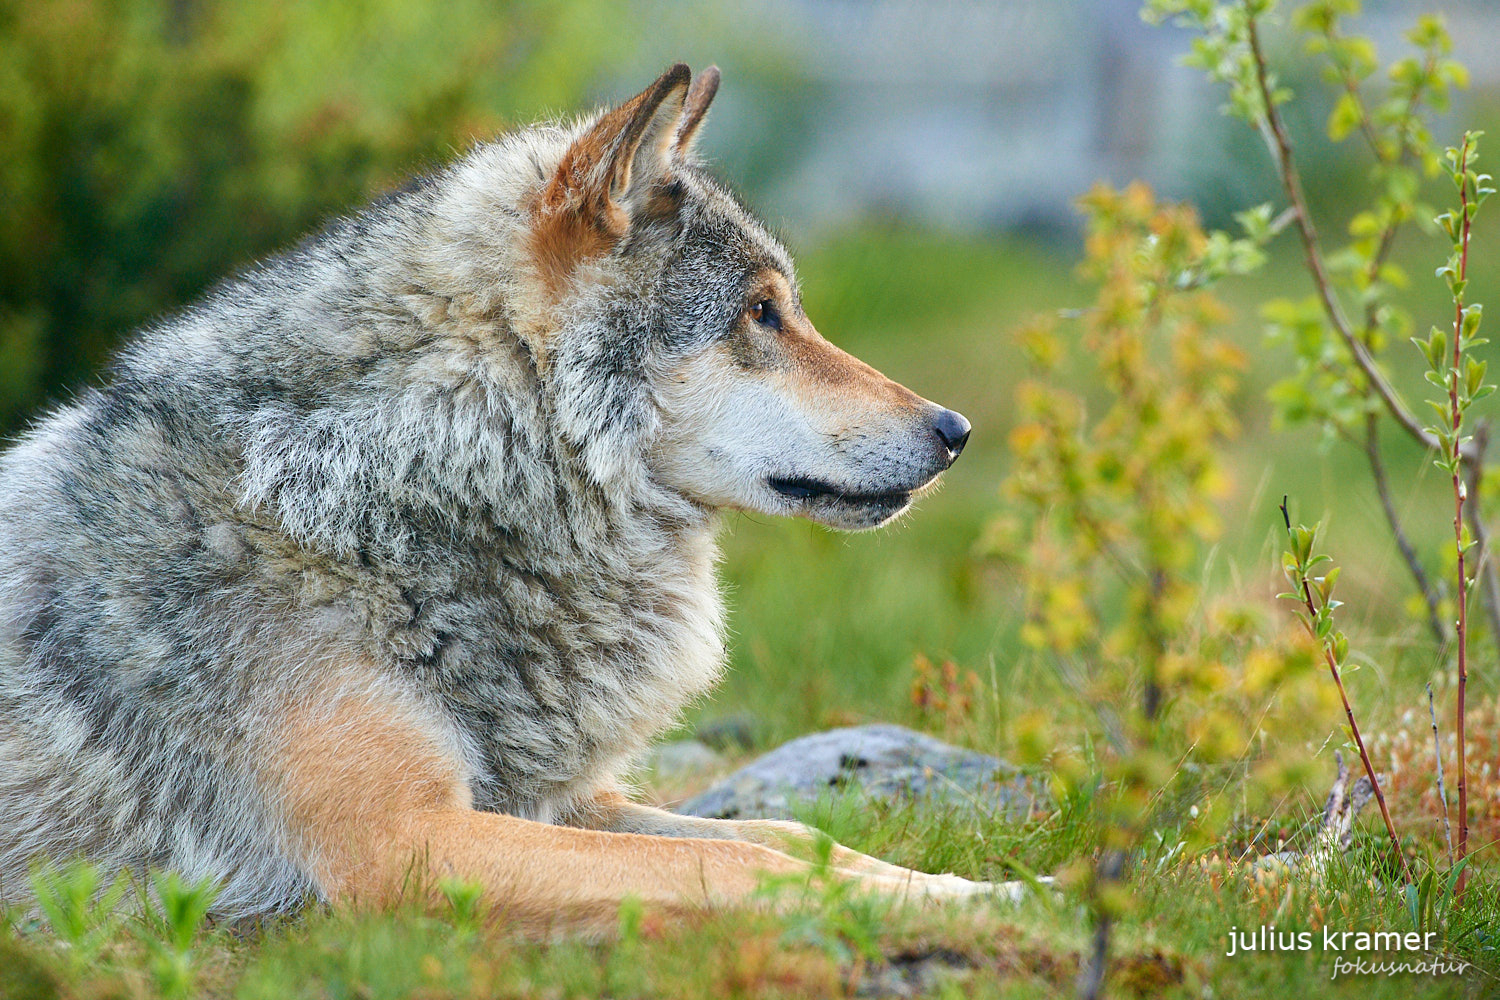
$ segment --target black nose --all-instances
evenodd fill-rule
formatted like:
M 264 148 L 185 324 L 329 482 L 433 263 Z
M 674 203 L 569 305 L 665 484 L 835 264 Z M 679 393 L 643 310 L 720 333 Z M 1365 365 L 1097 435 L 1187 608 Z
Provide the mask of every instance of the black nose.
M 955 411 L 944 409 L 937 414 L 934 423 L 934 430 L 946 445 L 950 463 L 956 459 L 962 451 L 969 437 L 971 426 L 968 420 Z

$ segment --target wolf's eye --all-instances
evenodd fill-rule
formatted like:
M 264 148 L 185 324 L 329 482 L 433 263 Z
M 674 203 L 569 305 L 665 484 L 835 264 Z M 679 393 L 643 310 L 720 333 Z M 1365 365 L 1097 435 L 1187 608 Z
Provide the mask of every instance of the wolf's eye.
M 749 318 L 756 323 L 778 330 L 781 328 L 781 321 L 773 303 L 769 300 L 762 300 L 749 307 L 748 312 Z

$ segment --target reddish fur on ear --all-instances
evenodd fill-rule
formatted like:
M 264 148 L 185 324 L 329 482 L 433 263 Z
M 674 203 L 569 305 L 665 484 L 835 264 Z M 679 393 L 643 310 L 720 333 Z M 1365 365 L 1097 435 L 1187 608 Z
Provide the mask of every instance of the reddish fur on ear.
M 530 247 L 544 281 L 554 291 L 564 283 L 579 261 L 603 254 L 628 231 L 631 215 L 627 197 L 646 171 L 659 175 L 680 135 L 684 104 L 692 78 L 687 65 L 677 63 L 643 92 L 605 114 L 569 148 L 538 200 Z M 645 186 L 660 178 L 650 175 Z

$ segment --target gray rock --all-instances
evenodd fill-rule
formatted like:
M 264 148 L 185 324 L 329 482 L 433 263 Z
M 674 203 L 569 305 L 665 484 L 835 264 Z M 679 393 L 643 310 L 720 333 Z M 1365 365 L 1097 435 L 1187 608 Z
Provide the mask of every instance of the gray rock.
M 1024 816 L 1039 795 L 1037 789 L 1012 766 L 997 758 L 963 749 L 900 726 L 881 724 L 837 729 L 801 737 L 766 754 L 678 808 L 682 814 L 714 818 L 796 818 L 796 814 L 842 788 L 856 784 L 865 795 L 891 801 L 923 799 L 951 806 L 966 805 L 1015 817 Z

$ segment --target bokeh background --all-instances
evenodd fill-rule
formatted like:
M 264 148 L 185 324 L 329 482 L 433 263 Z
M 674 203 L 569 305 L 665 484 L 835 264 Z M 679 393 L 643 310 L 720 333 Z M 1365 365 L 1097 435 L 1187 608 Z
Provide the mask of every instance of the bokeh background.
M 1019 597 L 1002 568 L 977 554 L 977 541 L 999 506 L 1013 388 L 1024 367 L 1010 333 L 1027 314 L 1082 304 L 1073 269 L 1080 241 L 1072 200 L 1094 182 L 1144 178 L 1166 197 L 1194 201 L 1210 226 L 1278 193 L 1259 137 L 1216 111 L 1224 95 L 1176 60 L 1188 47 L 1182 32 L 1141 24 L 1135 0 L 753 0 L 732 4 L 582 0 L 316 0 L 246 4 L 205 0 L 0 0 L 0 433 L 14 437 L 40 409 L 101 375 L 111 351 L 134 329 L 189 302 L 220 277 L 291 244 L 299 235 L 508 126 L 630 96 L 673 61 L 721 65 L 725 81 L 701 146 L 721 172 L 784 235 L 799 257 L 809 312 L 826 335 L 924 395 L 967 413 L 975 427 L 971 446 L 940 492 L 904 523 L 879 535 L 839 536 L 805 524 L 733 517 L 726 542 L 735 667 L 725 688 L 688 722 L 741 714 L 764 742 L 820 726 L 878 718 L 921 721 L 909 695 L 915 663 L 950 661 L 982 678 L 989 730 L 1002 750 L 1009 714 L 1048 693 L 1018 645 Z M 1434 664 L 1358 454 L 1324 447 L 1313 431 L 1273 428 L 1263 393 L 1291 362 L 1263 341 L 1256 302 L 1308 289 L 1288 233 L 1264 273 L 1223 290 L 1239 309 L 1230 335 L 1250 353 L 1224 541 L 1204 573 L 1272 606 L 1279 499 L 1287 493 L 1304 521 L 1327 517 L 1344 573 L 1356 643 L 1362 622 L 1410 621 L 1409 638 L 1367 658 L 1381 683 L 1419 686 Z M 1473 85 L 1439 127 L 1440 140 L 1496 121 L 1500 103 L 1500 8 L 1485 0 L 1440 1 Z M 1320 226 L 1338 232 L 1366 175 L 1358 149 L 1326 141 L 1328 96 L 1288 108 Z M 1388 461 L 1400 475 L 1398 500 L 1420 541 L 1443 538 L 1442 485 L 1431 465 L 1393 441 Z M 1445 288 L 1429 276 L 1447 252 L 1438 237 L 1401 243 L 1418 315 L 1444 316 Z M 1362 28 L 1389 57 L 1422 4 L 1369 0 Z M 1327 95 L 1314 59 L 1281 46 L 1286 85 Z M 1484 230 L 1473 298 L 1493 298 L 1500 241 Z M 1494 670 L 1474 680 L 1481 695 L 1497 690 Z

